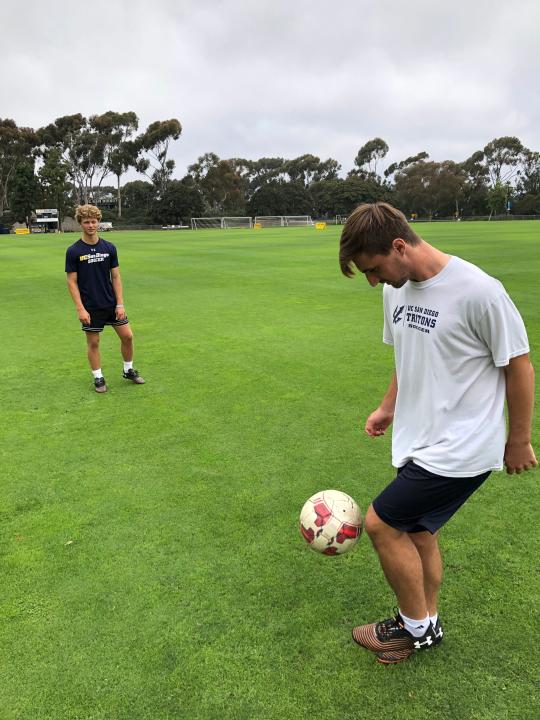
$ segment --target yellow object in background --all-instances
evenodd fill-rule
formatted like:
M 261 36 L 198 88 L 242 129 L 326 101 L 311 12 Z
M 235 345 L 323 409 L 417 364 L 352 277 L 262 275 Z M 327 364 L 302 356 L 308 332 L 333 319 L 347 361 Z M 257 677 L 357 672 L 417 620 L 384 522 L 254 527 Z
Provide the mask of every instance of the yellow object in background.
M 25 235 L 30 234 L 30 230 L 27 228 L 16 228 L 15 230 L 15 234 L 21 235 Z
M 322 230 L 326 229 L 327 225 L 327 223 L 325 222 L 319 222 L 315 224 L 316 231 L 317 230 Z
M 261 223 L 256 223 L 253 225 L 253 229 L 258 230 L 262 228 L 262 227 Z

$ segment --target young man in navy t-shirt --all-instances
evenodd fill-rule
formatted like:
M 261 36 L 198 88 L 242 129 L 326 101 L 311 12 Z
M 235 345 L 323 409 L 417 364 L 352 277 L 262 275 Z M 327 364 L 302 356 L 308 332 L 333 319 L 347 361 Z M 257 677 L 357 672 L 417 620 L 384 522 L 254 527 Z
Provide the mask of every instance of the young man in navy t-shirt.
M 67 276 L 68 289 L 75 304 L 87 341 L 87 353 L 94 380 L 95 391 L 101 393 L 108 391 L 102 372 L 99 347 L 100 334 L 106 324 L 113 326 L 121 342 L 121 351 L 124 362 L 123 377 L 137 384 L 144 384 L 144 380 L 133 367 L 133 336 L 123 303 L 123 293 L 116 247 L 98 236 L 98 225 L 101 218 L 101 211 L 93 205 L 83 205 L 76 208 L 76 220 L 82 226 L 83 237 L 67 249 L 65 269 Z

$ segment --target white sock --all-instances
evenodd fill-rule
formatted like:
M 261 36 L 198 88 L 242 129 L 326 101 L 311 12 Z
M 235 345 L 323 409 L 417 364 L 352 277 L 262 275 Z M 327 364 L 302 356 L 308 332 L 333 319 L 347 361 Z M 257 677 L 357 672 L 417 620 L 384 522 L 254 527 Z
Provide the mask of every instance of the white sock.
M 434 614 L 436 615 L 430 616 L 430 620 L 433 626 L 435 627 L 436 624 L 438 619 L 438 613 Z
M 403 620 L 405 628 L 413 637 L 420 637 L 424 635 L 428 628 L 430 621 L 430 617 L 428 613 L 424 619 L 413 619 L 406 616 L 399 610 L 400 615 Z
M 93 377 L 96 379 L 103 377 L 101 368 L 100 368 L 96 370 L 92 370 Z
M 124 372 L 126 372 L 127 374 L 128 370 L 129 370 L 133 368 L 133 361 L 124 361 Z

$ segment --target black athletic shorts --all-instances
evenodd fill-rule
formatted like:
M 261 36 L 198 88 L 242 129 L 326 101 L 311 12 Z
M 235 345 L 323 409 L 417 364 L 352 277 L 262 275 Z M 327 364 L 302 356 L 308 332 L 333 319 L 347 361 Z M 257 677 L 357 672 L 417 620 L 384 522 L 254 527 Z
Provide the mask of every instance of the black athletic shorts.
M 411 461 L 399 468 L 395 480 L 388 485 L 372 503 L 374 510 L 383 521 L 392 527 L 405 532 L 415 532 L 428 531 L 433 534 L 447 522 L 488 477 L 491 471 L 472 477 L 448 477 L 434 474 Z
M 90 324 L 82 324 L 82 330 L 88 332 L 102 332 L 105 325 L 118 326 L 127 324 L 129 322 L 127 316 L 121 320 L 117 320 L 115 312 L 116 308 L 112 306 L 112 308 L 89 310 L 91 320 Z

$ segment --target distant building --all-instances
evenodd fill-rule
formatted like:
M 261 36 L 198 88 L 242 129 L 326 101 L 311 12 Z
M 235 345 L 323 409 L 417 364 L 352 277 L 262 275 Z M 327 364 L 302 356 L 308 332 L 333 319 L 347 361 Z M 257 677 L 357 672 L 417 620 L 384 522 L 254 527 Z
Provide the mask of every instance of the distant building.
M 59 215 L 57 209 L 36 209 L 35 214 L 35 218 L 32 222 L 31 233 L 40 233 L 57 232 L 59 229 Z
M 114 209 L 117 201 L 115 193 L 110 188 L 93 188 L 89 193 L 89 203 L 93 204 L 101 208 Z

